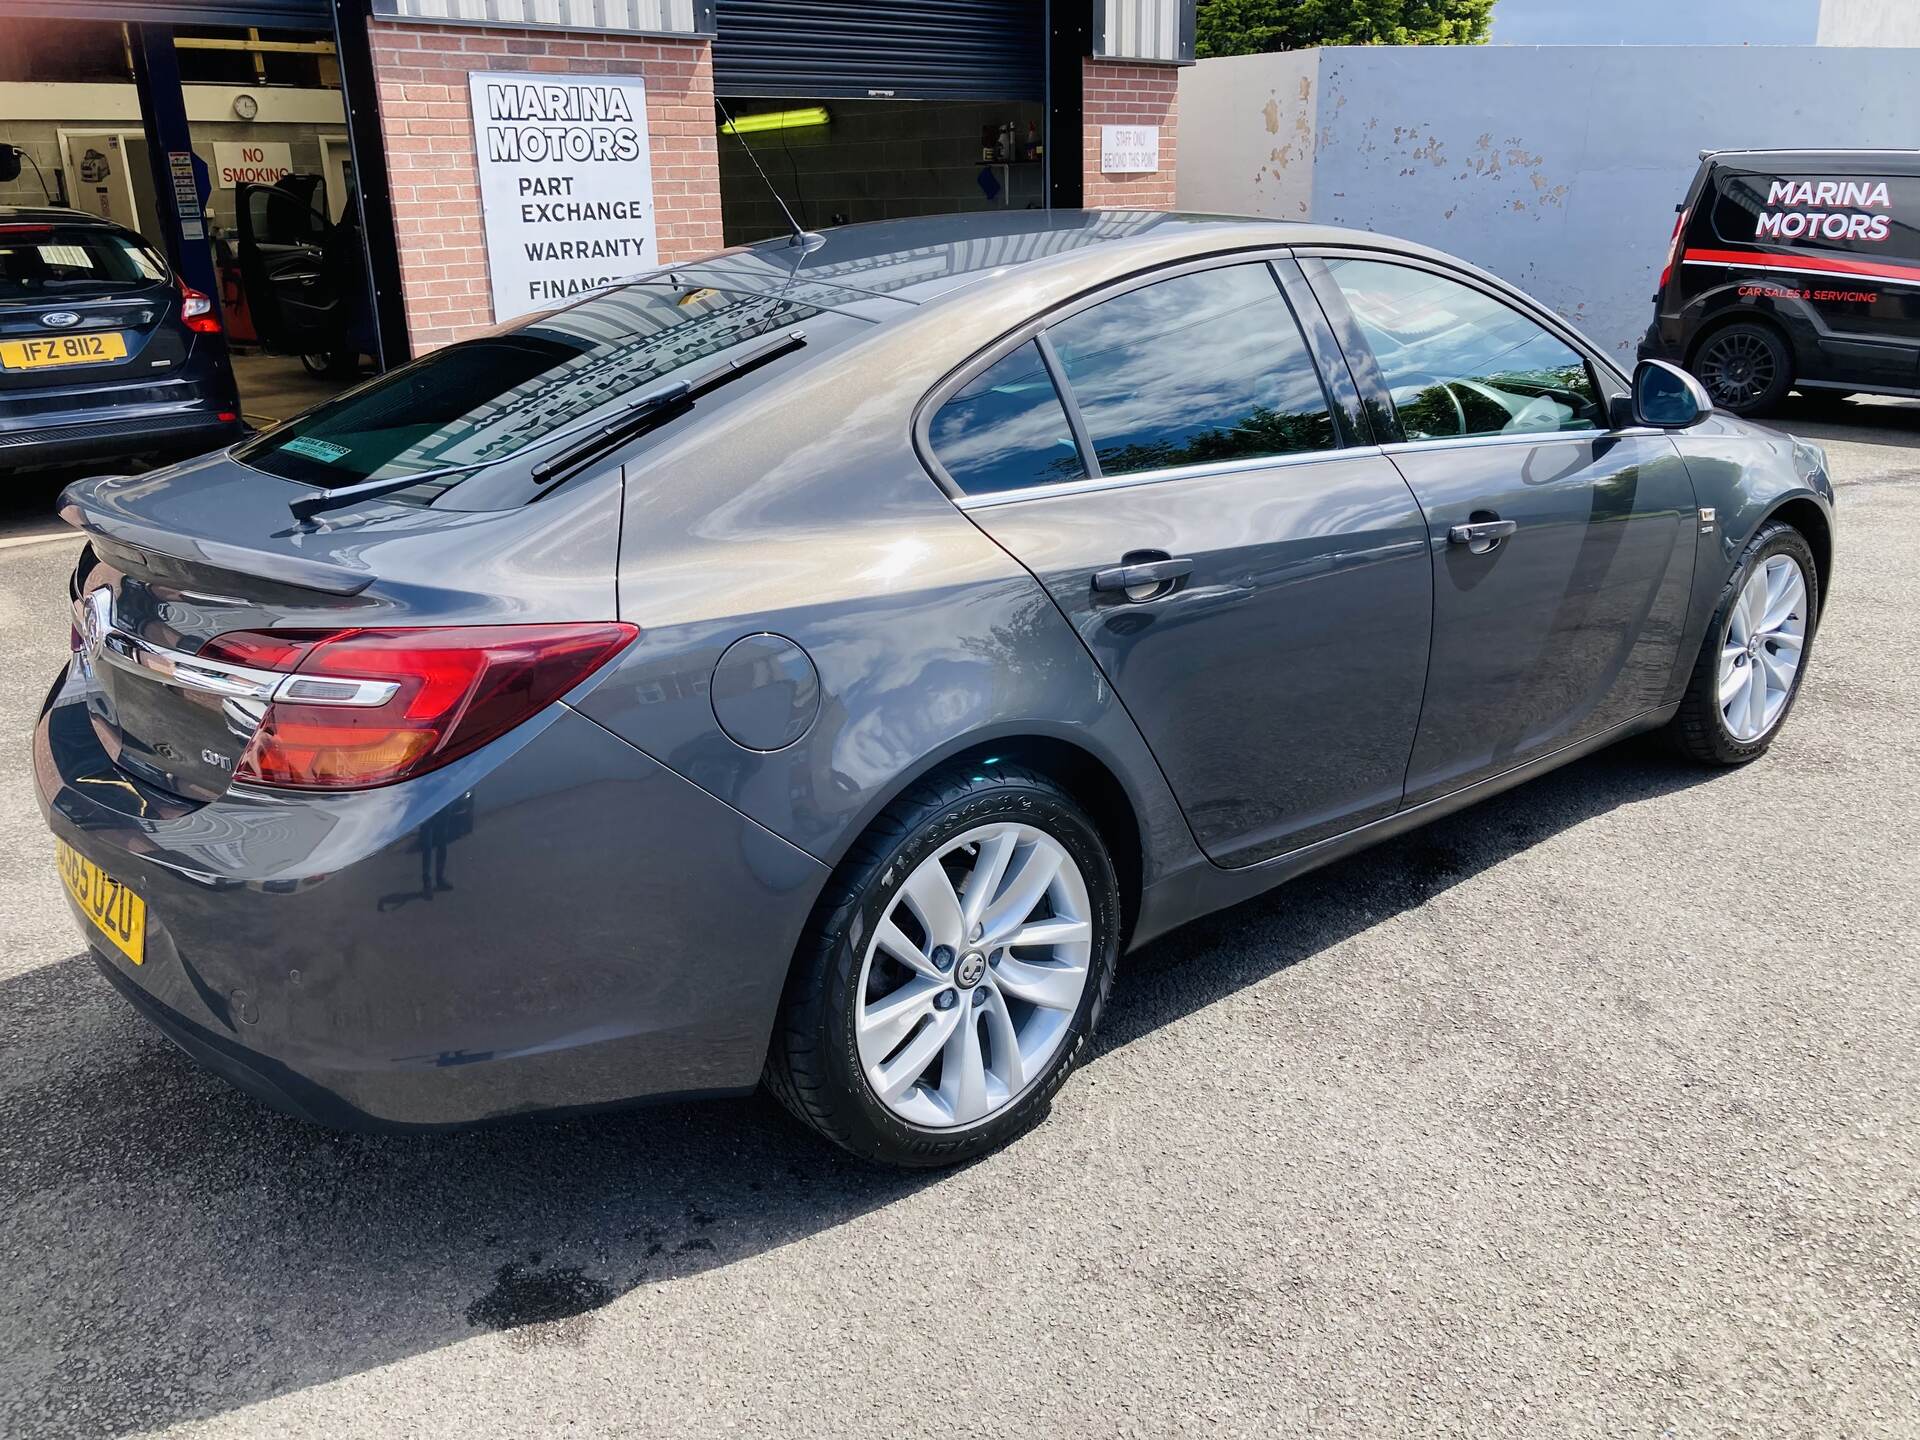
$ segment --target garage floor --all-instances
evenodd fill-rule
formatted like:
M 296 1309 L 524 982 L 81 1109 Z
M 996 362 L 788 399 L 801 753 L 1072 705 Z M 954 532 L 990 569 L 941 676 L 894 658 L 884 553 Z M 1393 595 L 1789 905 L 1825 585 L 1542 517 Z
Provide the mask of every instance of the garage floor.
M 288 418 L 335 395 L 356 381 L 309 375 L 298 358 L 264 353 L 235 351 L 232 358 L 244 414 L 249 423 L 261 428 Z
M 67 648 L 68 537 L 0 553 L 0 1151 L 0 1436 L 394 1436 L 460 1433 L 654 1436 L 1165 1435 L 1912 1437 L 1920 1410 L 1920 800 L 1920 668 L 1911 659 L 1920 570 L 1920 407 L 1861 405 L 1840 426 L 1789 413 L 1782 426 L 1826 439 L 1839 485 L 1838 575 L 1802 699 L 1770 756 L 1742 770 L 1706 773 L 1643 743 L 1607 751 L 1157 942 L 1121 965 L 1101 1038 L 1040 1127 L 1008 1151 L 946 1175 L 896 1175 L 850 1162 L 758 1098 L 402 1138 L 335 1134 L 268 1111 L 205 1073 L 135 1016 L 95 969 L 60 891 L 22 737 Z

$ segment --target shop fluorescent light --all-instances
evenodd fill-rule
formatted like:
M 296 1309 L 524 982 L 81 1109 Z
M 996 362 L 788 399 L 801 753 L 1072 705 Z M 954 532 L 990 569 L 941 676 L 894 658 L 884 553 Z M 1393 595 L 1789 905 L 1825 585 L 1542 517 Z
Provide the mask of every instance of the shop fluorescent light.
M 724 135 L 741 135 L 829 124 L 830 114 L 826 107 L 820 106 L 777 112 L 768 112 L 749 115 L 722 123 L 720 133 Z

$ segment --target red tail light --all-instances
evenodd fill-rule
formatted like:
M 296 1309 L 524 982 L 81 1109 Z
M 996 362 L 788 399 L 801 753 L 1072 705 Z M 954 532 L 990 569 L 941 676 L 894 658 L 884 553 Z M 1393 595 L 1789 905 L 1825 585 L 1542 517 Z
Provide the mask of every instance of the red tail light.
M 215 638 L 200 652 L 206 657 L 287 674 L 235 770 L 235 779 L 269 786 L 300 789 L 361 789 L 393 783 L 436 769 L 506 733 L 573 689 L 624 649 L 640 632 L 636 625 L 612 622 L 376 630 L 233 632 Z
M 1682 236 L 1690 214 L 1683 208 L 1676 218 L 1657 287 L 1662 293 L 1667 286 L 1680 251 Z
M 221 332 L 221 324 L 214 311 L 213 303 L 207 295 L 187 285 L 181 278 L 177 283 L 182 296 L 181 316 L 188 329 L 197 333 L 216 334 Z

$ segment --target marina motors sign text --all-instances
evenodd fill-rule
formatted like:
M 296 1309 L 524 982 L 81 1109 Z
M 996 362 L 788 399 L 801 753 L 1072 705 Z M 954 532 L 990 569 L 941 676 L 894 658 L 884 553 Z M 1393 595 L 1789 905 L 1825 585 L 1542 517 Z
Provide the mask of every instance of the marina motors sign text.
M 1890 229 L 1888 184 L 1883 180 L 1839 180 L 1773 179 L 1769 185 L 1765 207 L 1755 221 L 1755 239 L 1815 239 L 1881 242 L 1887 240 Z
M 556 76 L 473 72 L 469 80 L 495 321 L 549 307 L 581 292 L 628 276 L 657 263 L 655 212 L 643 82 L 640 76 Z

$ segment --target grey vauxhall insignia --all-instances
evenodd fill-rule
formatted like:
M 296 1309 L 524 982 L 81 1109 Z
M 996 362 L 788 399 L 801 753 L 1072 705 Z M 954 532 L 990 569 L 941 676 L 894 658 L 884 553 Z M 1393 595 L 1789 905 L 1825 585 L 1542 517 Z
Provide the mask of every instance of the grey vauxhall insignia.
M 1765 752 L 1793 706 L 1832 571 L 1832 489 L 1818 448 L 1711 411 L 1695 381 L 1654 361 L 1628 377 L 1556 318 L 1497 280 L 1437 253 L 1363 233 L 1217 217 L 1023 212 L 856 227 L 692 261 L 436 352 L 230 450 L 154 473 L 74 484 L 62 512 L 87 538 L 72 584 L 75 652 L 37 723 L 34 767 L 63 877 L 107 979 L 184 1049 L 255 1096 L 323 1123 L 409 1127 L 768 1085 L 803 1120 L 860 1155 L 920 1166 L 977 1155 L 1032 1126 L 1088 1044 L 1124 949 L 1636 732 L 1663 727 L 1699 762 L 1737 765 Z

